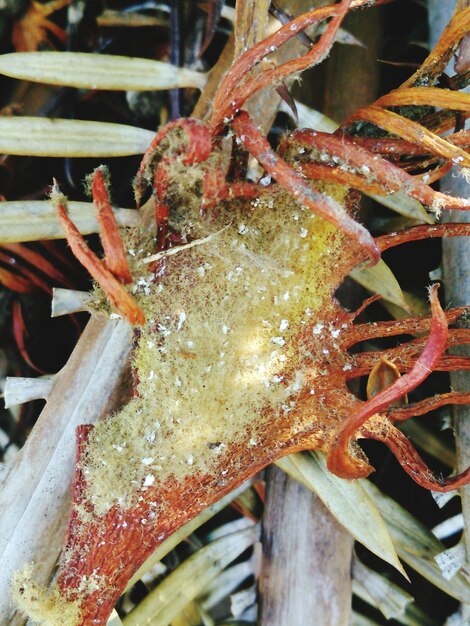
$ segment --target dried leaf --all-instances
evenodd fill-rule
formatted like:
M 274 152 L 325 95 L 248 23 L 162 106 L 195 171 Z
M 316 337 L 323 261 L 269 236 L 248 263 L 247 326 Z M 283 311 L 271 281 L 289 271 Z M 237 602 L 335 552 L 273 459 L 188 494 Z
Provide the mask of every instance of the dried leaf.
M 55 375 L 34 378 L 16 377 L 7 377 L 5 381 L 3 390 L 5 409 L 34 400 L 41 399 L 47 399 L 53 387 L 55 380 Z
M 51 316 L 52 318 L 77 312 L 86 311 L 90 298 L 90 293 L 85 291 L 81 291 L 66 289 L 54 288 L 51 306 Z
M 387 619 L 395 619 L 402 621 L 400 618 L 404 616 L 407 606 L 413 601 L 413 597 L 395 584 L 379 574 L 367 567 L 356 557 L 353 562 L 353 578 L 355 583 L 354 592 L 364 599 L 368 597 L 371 601 L 370 604 L 377 607 Z
M 385 559 L 389 562 L 396 561 L 403 572 L 396 555 L 441 590 L 460 601 L 470 603 L 470 584 L 461 573 L 456 574 L 451 582 L 445 579 L 433 557 L 445 550 L 445 546 L 422 524 L 392 499 L 384 494 L 368 480 L 361 479 L 350 482 L 343 481 L 328 473 L 323 458 L 317 453 L 309 453 L 313 460 L 302 458 L 302 469 L 296 467 L 300 458 L 308 455 L 291 455 L 277 462 L 282 469 L 314 491 L 328 507 L 328 499 L 333 505 L 330 509 L 335 516 L 353 535 L 356 539 L 381 558 L 385 546 L 389 545 Z M 364 491 L 371 497 L 367 501 L 362 495 Z M 384 521 L 388 530 L 383 531 Z M 345 502 L 350 502 L 350 506 L 346 507 Z M 387 539 L 385 544 L 381 535 Z M 381 515 L 377 517 L 377 508 Z M 355 524 L 349 524 L 352 519 Z M 294 457 L 295 463 L 290 462 Z
M 206 82 L 206 75 L 202 73 L 154 60 L 113 55 L 69 52 L 46 52 L 9 53 L 0 56 L 0 73 L 15 78 L 48 84 L 96 90 L 122 90 L 141 91 L 191 87 L 202 89 Z
M 446 580 L 442 574 L 440 568 L 434 560 L 435 556 L 445 550 L 445 546 L 422 524 L 395 501 L 384 494 L 368 480 L 361 480 L 361 484 L 373 500 L 385 520 L 400 558 L 434 585 L 446 593 L 460 601 L 466 603 L 470 603 L 470 584 L 461 573 L 456 574 L 451 581 Z
M 399 560 L 386 526 L 373 501 L 366 493 L 362 481 L 345 481 L 331 474 L 327 469 L 325 460 L 322 454 L 314 452 L 290 455 L 276 462 L 281 469 L 316 493 L 334 516 L 357 540 L 378 556 L 392 565 L 407 578 L 406 574 Z
M 115 610 L 113 610 L 109 619 L 106 626 L 122 626 L 122 622 L 119 616 Z
M 352 626 L 378 626 L 380 625 L 376 622 L 370 619 L 355 611 L 353 611 L 352 614 Z
M 426 614 L 413 602 L 413 598 L 400 587 L 387 578 L 368 568 L 355 558 L 353 565 L 353 593 L 362 600 L 379 609 L 387 619 L 394 619 L 407 626 L 438 626 L 437 622 Z
M 57 218 L 56 210 L 50 201 L 9 201 L 0 203 L 0 215 L 2 226 L 0 234 L 0 244 L 7 244 L 18 242 L 64 238 L 64 232 Z M 68 202 L 70 217 L 82 235 L 99 232 L 99 225 L 96 214 L 96 209 L 92 203 L 78 202 Z M 140 216 L 137 211 L 130 209 L 113 209 L 119 226 L 136 226 Z
M 350 277 L 367 289 L 382 296 L 382 298 L 408 311 L 409 307 L 399 284 L 388 265 L 381 259 L 374 267 L 359 266 L 350 272 Z
M 258 533 L 255 526 L 247 529 L 228 535 L 212 542 L 191 556 L 150 593 L 124 620 L 124 626 L 140 626 L 144 624 L 151 626 L 167 626 L 184 608 L 191 601 L 204 590 L 207 585 L 229 564 L 258 539 Z
M 153 132 L 135 127 L 112 123 L 61 119 L 51 119 L 35 117 L 0 117 L 0 152 L 6 154 L 54 157 L 110 157 L 125 156 L 144 153 L 154 136 Z
M 247 0 L 243 2 L 236 3 L 235 14 L 235 59 L 246 50 L 263 39 L 267 25 L 270 0 Z
M 203 610 L 209 610 L 218 604 L 224 598 L 225 598 L 239 587 L 243 581 L 250 577 L 255 575 L 255 569 L 254 558 L 250 559 L 227 568 L 213 583 L 207 586 L 204 593 L 204 599 L 201 603 Z

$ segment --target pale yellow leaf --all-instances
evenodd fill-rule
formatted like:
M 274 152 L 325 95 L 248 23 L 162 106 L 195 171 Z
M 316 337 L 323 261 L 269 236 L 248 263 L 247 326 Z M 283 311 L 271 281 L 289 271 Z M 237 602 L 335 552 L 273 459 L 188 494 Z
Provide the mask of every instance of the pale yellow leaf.
M 33 52 L 11 53 L 0 55 L 0 73 L 15 78 L 48 84 L 87 89 L 135 91 L 160 90 L 189 87 L 202 89 L 206 82 L 206 74 L 149 59 L 89 53 L 45 51 L 43 52 Z
M 144 153 L 155 135 L 152 131 L 130 126 L 103 122 L 27 117 L 0 117 L 0 153 L 18 155 L 56 157 L 110 157 L 125 156 Z
M 0 243 L 7 243 L 64 238 L 64 233 L 62 227 L 58 219 L 55 207 L 48 201 L 9 201 L 0 203 Z M 69 215 L 76 226 L 83 235 L 99 232 L 99 226 L 96 215 L 96 210 L 92 203 L 72 201 L 68 203 Z M 137 226 L 139 219 L 139 213 L 134 209 L 113 209 L 119 226 Z
M 407 311 L 409 307 L 399 284 L 392 271 L 381 258 L 378 263 L 372 267 L 363 265 L 355 268 L 350 272 L 350 276 L 361 285 L 373 293 L 381 295 L 383 299 L 389 301 Z
M 128 615 L 123 620 L 124 626 L 167 626 L 193 599 L 199 595 L 220 572 L 258 539 L 259 529 L 254 526 L 225 536 L 210 543 L 190 557 L 167 577 L 164 581 L 148 594 L 144 600 Z
M 315 492 L 334 516 L 353 536 L 357 540 L 378 556 L 392 565 L 406 577 L 405 573 L 397 555 L 386 525 L 374 503 L 365 490 L 361 481 L 346 481 L 334 475 L 327 469 L 324 455 L 316 452 L 298 453 L 283 458 L 275 463 L 291 476 Z
M 459 571 L 451 580 L 446 580 L 434 558 L 437 555 L 445 550 L 445 546 L 428 529 L 396 502 L 384 494 L 369 481 L 363 480 L 361 482 L 379 510 L 385 520 L 400 558 L 434 585 L 451 596 L 462 602 L 470 603 L 470 584 Z
M 115 610 L 113 610 L 110 617 L 107 622 L 106 626 L 122 626 L 122 622 L 118 614 Z
M 411 293 L 403 290 L 403 294 L 407 303 L 408 309 L 406 310 L 399 306 L 389 301 L 384 301 L 383 304 L 384 308 L 388 311 L 393 318 L 398 319 L 403 319 L 407 318 L 411 315 L 417 317 L 430 316 L 430 308 L 429 301 L 423 297 Z
M 386 196 L 381 196 L 373 194 L 366 194 L 372 199 L 397 213 L 417 221 L 431 224 L 435 223 L 435 219 L 432 215 L 428 214 L 421 203 L 414 199 L 400 192 L 397 192 Z
M 337 123 L 322 113 L 312 108 L 305 105 L 299 101 L 295 101 L 298 117 L 298 124 L 299 128 L 311 128 L 323 132 L 333 133 L 338 127 Z M 286 107 L 286 112 L 292 114 L 289 108 L 285 103 L 282 108 Z
M 400 429 L 408 437 L 412 439 L 414 443 L 427 453 L 436 459 L 440 462 L 445 464 L 452 468 L 456 468 L 456 455 L 449 442 L 441 436 L 437 435 L 429 428 L 415 420 L 408 420 L 400 424 Z

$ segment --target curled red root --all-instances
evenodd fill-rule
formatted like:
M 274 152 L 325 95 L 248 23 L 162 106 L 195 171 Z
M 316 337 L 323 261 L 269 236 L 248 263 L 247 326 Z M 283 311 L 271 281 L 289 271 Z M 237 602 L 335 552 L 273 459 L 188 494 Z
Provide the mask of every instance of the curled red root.
M 416 483 L 425 488 L 434 491 L 445 492 L 453 490 L 470 482 L 470 467 L 460 474 L 445 479 L 437 477 L 424 462 L 412 444 L 401 431 L 390 425 L 389 425 L 385 432 L 365 431 L 365 437 L 381 441 L 387 445 L 403 468 L 413 479 Z
M 427 378 L 439 361 L 446 347 L 448 332 L 446 317 L 440 305 L 437 294 L 437 286 L 433 286 L 430 291 L 432 318 L 430 333 L 424 349 L 409 373 L 404 375 L 389 387 L 379 393 L 363 404 L 361 408 L 357 411 L 338 428 L 335 434 L 335 439 L 330 449 L 327 460 L 330 471 L 344 478 L 355 478 L 369 474 L 371 470 L 370 466 L 365 466 L 352 457 L 349 450 L 350 443 L 358 431 L 369 418 L 381 411 L 413 389 Z

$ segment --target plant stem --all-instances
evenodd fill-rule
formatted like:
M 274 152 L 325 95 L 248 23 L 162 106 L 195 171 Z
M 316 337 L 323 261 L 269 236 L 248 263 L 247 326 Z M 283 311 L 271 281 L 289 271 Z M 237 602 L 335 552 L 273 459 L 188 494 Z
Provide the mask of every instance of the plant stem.
M 272 465 L 267 471 L 266 479 L 267 483 L 266 506 L 263 522 L 263 565 L 261 581 L 261 607 L 260 626 L 284 626 L 288 624 L 302 624 L 313 623 L 317 626 L 346 626 L 350 623 L 351 605 L 351 581 L 350 577 L 352 538 L 331 515 L 325 506 L 315 494 L 277 468 Z

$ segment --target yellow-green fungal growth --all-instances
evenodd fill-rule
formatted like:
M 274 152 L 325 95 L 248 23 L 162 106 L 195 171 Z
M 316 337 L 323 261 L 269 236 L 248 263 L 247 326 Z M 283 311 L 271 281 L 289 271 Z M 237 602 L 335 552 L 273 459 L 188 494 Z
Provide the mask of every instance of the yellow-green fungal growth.
M 223 466 L 228 444 L 239 441 L 255 447 L 263 419 L 292 412 L 299 391 L 305 387 L 304 354 L 298 352 L 298 335 L 304 325 L 327 318 L 332 296 L 331 258 L 337 258 L 344 239 L 334 227 L 293 202 L 287 194 L 279 193 L 254 200 L 249 205 L 232 202 L 227 210 L 219 209 L 218 217 L 203 221 L 197 240 L 161 253 L 155 276 L 143 260 L 152 253 L 151 240 L 148 248 L 136 248 L 128 241 L 134 279 L 134 294 L 148 321 L 140 330 L 133 363 L 138 384 L 134 398 L 117 414 L 96 426 L 90 438 L 83 467 L 89 495 L 97 513 L 102 514 L 116 503 L 127 508 L 148 487 L 171 476 L 180 481 L 190 473 L 209 472 L 214 465 Z M 140 233 L 134 233 L 133 241 L 143 241 Z M 181 232 L 187 232 L 187 224 L 181 223 Z
M 57 588 L 50 589 L 34 581 L 34 567 L 30 563 L 20 571 L 15 573 L 12 580 L 12 598 L 18 609 L 26 615 L 36 624 L 44 624 L 48 626 L 70 626 L 78 623 L 80 614 L 77 602 L 67 601 Z

